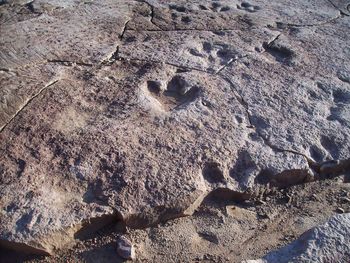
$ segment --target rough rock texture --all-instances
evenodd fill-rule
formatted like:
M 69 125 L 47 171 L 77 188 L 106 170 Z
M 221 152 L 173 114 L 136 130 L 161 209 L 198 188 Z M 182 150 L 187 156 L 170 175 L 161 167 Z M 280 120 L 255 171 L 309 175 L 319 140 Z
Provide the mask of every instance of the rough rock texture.
M 237 1 L 98 1 L 75 1 L 36 0 L 32 1 L 2 1 L 0 7 L 0 215 L 0 244 L 14 249 L 52 255 L 56 250 L 67 247 L 78 238 L 112 221 L 120 220 L 129 227 L 147 227 L 166 220 L 192 214 L 206 196 L 213 192 L 248 199 L 272 187 L 281 188 L 347 173 L 350 169 L 350 65 L 348 1 L 256 1 L 252 3 Z
M 3 132 L 3 151 L 7 153 L 3 156 L 2 189 L 2 203 L 4 207 L 1 232 L 10 241 L 20 240 L 27 243 L 38 242 L 38 248 L 44 244 L 47 236 L 63 229 L 70 235 L 70 227 L 79 225 L 93 217 L 113 214 L 112 209 L 116 210 L 121 219 L 131 226 L 145 226 L 170 218 L 192 213 L 192 211 L 209 192 L 217 187 L 243 192 L 254 185 L 254 180 L 262 170 L 268 169 L 272 175 L 300 170 L 306 176 L 308 169 L 307 162 L 302 156 L 283 152 L 277 152 L 266 146 L 263 141 L 249 126 L 244 108 L 234 96 L 225 96 L 231 89 L 230 85 L 218 77 L 195 72 L 176 73 L 176 68 L 154 65 L 127 65 L 123 62 L 116 63 L 106 69 L 92 72 L 75 69 L 68 78 L 60 80 L 48 87 L 45 93 L 38 96 L 46 103 L 38 105 L 30 104 L 16 118 L 16 127 L 11 123 Z M 112 76 L 119 77 L 120 67 L 128 73 L 118 79 Z
M 335 215 L 323 225 L 311 229 L 304 233 L 300 238 L 288 245 L 276 251 L 271 252 L 259 260 L 249 260 L 245 263 L 265 263 L 302 262 L 346 262 L 350 257 L 350 235 L 349 231 L 350 227 L 350 214 Z
M 119 236 L 127 238 L 135 247 L 136 262 L 227 262 L 240 263 L 244 260 L 263 257 L 270 251 L 283 247 L 295 240 L 304 232 L 329 220 L 332 215 L 341 208 L 345 211 L 350 212 L 350 184 L 344 184 L 342 178 L 338 177 L 331 180 L 324 180 L 298 185 L 264 194 L 256 200 L 239 200 L 237 195 L 228 196 L 219 191 L 215 191 L 207 197 L 193 215 L 175 219 L 142 229 L 123 229 L 121 224 L 111 224 L 99 230 L 88 238 L 79 241 L 72 249 L 59 251 L 56 255 L 48 257 L 34 257 L 0 249 L 0 261 L 5 263 L 12 262 L 53 263 L 62 262 L 85 262 L 92 263 L 101 262 L 105 263 L 124 262 L 117 254 Z M 344 262 L 348 262 L 345 257 Z

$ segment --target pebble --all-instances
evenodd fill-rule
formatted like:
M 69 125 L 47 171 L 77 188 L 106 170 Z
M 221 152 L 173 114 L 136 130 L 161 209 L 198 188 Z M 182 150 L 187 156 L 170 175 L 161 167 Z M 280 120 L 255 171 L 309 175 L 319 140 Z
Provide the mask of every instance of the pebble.
M 120 236 L 117 241 L 117 252 L 119 256 L 125 259 L 134 260 L 135 258 L 135 249 L 132 243 L 126 237 Z
M 345 212 L 343 208 L 337 208 L 336 211 L 338 213 L 344 213 Z

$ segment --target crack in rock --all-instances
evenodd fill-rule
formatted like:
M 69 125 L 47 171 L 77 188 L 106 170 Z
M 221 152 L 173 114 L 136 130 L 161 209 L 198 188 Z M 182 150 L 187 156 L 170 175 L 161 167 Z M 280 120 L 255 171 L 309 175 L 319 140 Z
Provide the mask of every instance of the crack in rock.
M 125 32 L 126 34 L 128 24 L 130 21 L 131 20 L 127 20 L 124 24 L 124 25 L 120 34 L 119 37 L 120 40 L 123 40 L 124 36 Z
M 55 60 L 47 60 L 48 63 L 56 63 L 61 64 L 65 66 L 72 66 L 76 65 L 81 66 L 92 67 L 93 65 L 93 64 L 77 61 L 62 60 L 58 59 L 53 59 Z
M 147 1 L 145 0 L 136 0 L 139 2 L 146 4 L 149 8 L 149 13 L 150 19 L 149 21 L 155 26 L 159 28 L 159 26 L 155 24 L 154 20 L 155 14 L 155 7 Z
M 29 104 L 39 96 L 48 88 L 57 83 L 60 80 L 54 80 L 52 81 L 51 81 L 46 85 L 42 88 L 33 96 L 27 99 L 24 103 L 16 112 L 8 121 L 9 122 L 5 123 L 1 128 L 0 126 L 0 132 L 2 132 L 16 117 L 17 116 L 26 108 Z

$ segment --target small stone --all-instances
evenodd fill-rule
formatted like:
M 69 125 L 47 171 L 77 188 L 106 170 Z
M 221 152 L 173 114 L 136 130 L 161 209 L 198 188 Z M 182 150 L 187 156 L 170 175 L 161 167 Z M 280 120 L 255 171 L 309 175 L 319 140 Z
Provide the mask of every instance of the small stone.
M 345 212 L 346 211 L 342 208 L 338 208 L 337 207 L 336 212 L 341 214 Z
M 117 252 L 119 256 L 125 259 L 134 260 L 135 258 L 135 249 L 132 243 L 126 238 L 121 236 L 121 237 L 118 238 L 117 245 Z

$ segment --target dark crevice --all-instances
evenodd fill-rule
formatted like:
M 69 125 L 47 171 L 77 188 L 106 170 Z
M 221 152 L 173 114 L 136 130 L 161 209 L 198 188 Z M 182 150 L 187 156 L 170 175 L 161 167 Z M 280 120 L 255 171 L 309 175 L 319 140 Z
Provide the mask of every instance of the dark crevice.
M 47 60 L 48 63 L 56 63 L 61 64 L 67 66 L 71 66 L 75 65 L 91 67 L 93 66 L 92 64 L 78 61 L 61 60 L 59 59 L 55 59 L 51 60 Z
M 31 13 L 36 14 L 42 14 L 37 12 L 36 13 L 35 7 L 34 9 L 33 2 L 35 1 L 33 1 L 26 3 L 25 6 Z
M 313 160 L 304 154 L 301 153 L 294 150 L 287 149 L 283 149 L 279 147 L 274 145 L 264 136 L 255 128 L 257 135 L 264 141 L 265 145 L 266 145 L 274 151 L 277 152 L 287 152 L 292 154 L 299 155 L 305 158 L 307 161 L 310 167 L 311 168 L 315 163 Z
M 117 46 L 115 51 L 111 56 L 109 60 L 112 61 L 114 61 L 118 59 L 119 55 L 119 46 Z
M 111 224 L 115 224 L 119 222 L 123 222 L 121 223 L 124 224 L 123 221 L 121 214 L 115 210 L 113 214 L 108 214 L 100 216 L 101 217 L 92 218 L 82 223 L 82 227 L 74 234 L 74 238 L 76 239 L 83 240 L 90 238 L 96 234 L 99 230 L 106 226 Z
M 279 39 L 282 34 L 281 32 L 280 34 L 279 34 L 272 40 L 270 42 L 266 43 L 266 47 L 271 48 L 272 45 Z
M 300 28 L 305 27 L 316 27 L 320 26 L 333 22 L 338 19 L 344 16 L 342 15 L 344 14 L 340 14 L 340 15 L 325 21 L 319 23 L 313 24 L 297 24 L 287 23 L 286 25 L 289 27 L 296 27 Z
M 4 248 L 9 250 L 12 251 L 16 251 L 16 253 L 21 252 L 25 254 L 38 255 L 42 255 L 47 256 L 51 255 L 48 252 L 43 249 L 32 246 L 22 243 L 11 241 L 6 240 L 2 239 L 1 241 L 0 239 L 0 248 Z M 11 262 L 13 261 L 8 261 Z
M 188 32 L 186 31 L 195 32 L 214 32 L 212 33 L 226 32 L 239 31 L 236 29 L 204 29 L 190 28 L 186 28 L 180 29 L 182 28 L 178 28 L 174 29 L 148 29 L 139 31 L 137 30 L 130 30 L 128 31 L 141 32 Z
M 43 13 L 37 11 L 34 6 L 34 4 L 33 6 L 34 0 L 33 0 L 31 1 L 30 1 L 24 4 L 18 13 L 19 14 L 23 14 L 24 8 L 26 11 L 25 10 L 26 14 L 28 11 L 32 14 L 39 16 Z
M 326 161 L 316 162 L 306 155 L 297 151 L 288 149 L 283 149 L 279 147 L 274 145 L 266 138 L 262 135 L 261 135 L 257 129 L 256 132 L 263 140 L 266 145 L 276 152 L 285 152 L 293 154 L 302 156 L 307 162 L 309 167 L 314 173 L 314 178 L 308 178 L 308 181 L 314 181 L 328 179 L 336 177 L 342 174 L 346 174 L 350 173 L 350 159 L 340 160 L 330 160 Z
M 343 160 L 331 160 L 313 164 L 313 168 L 317 173 L 317 179 L 320 180 L 328 179 L 337 177 L 337 176 L 342 174 L 350 176 L 350 159 L 347 159 Z
M 128 24 L 130 20 L 127 20 L 124 25 L 120 34 L 119 37 L 120 40 L 123 40 L 125 33 L 126 33 Z
M 242 202 L 246 200 L 248 200 L 254 196 L 250 193 L 246 192 L 240 192 L 232 190 L 228 188 L 222 187 L 218 187 L 220 188 L 217 188 L 208 193 L 206 197 L 204 198 L 203 202 L 205 202 L 209 199 L 219 201 L 226 201 L 233 200 L 238 202 Z
M 277 62 L 284 63 L 284 64 L 289 65 L 291 64 L 293 59 L 296 55 L 294 51 L 288 46 L 286 46 L 280 43 L 277 43 L 278 40 L 282 34 L 282 32 L 275 37 L 272 41 L 263 43 L 263 46 L 264 50 L 260 53 L 264 53 L 266 52 L 273 56 Z
M 329 23 L 331 23 L 342 17 L 346 16 L 347 15 L 340 11 L 339 10 L 339 15 L 330 19 L 318 23 L 308 24 L 296 24 L 290 23 L 276 22 L 278 28 L 295 28 L 312 27 L 316 27 L 328 24 Z
M 115 50 L 110 56 L 110 57 L 104 60 L 99 64 L 103 65 L 110 65 L 114 63 L 115 61 L 119 59 L 119 45 L 117 45 Z M 127 20 L 124 24 L 123 28 L 122 28 L 121 32 L 118 37 L 120 41 L 123 41 L 124 37 L 125 34 L 128 29 L 127 28 L 128 24 L 130 21 L 131 20 Z
M 24 171 L 26 166 L 26 162 L 22 159 L 21 160 L 20 158 L 16 160 L 16 162 L 18 166 L 17 176 L 18 178 L 21 177 Z
M 150 11 L 149 10 L 149 14 L 150 20 L 149 21 L 155 26 L 158 28 L 159 28 L 159 26 L 155 24 L 154 20 L 155 16 L 155 10 L 154 6 L 147 1 L 145 0 L 139 0 L 139 2 L 141 2 L 147 5 L 148 6 Z
M 173 63 L 162 61 L 153 60 L 147 59 L 129 58 L 121 57 L 123 56 L 118 56 L 118 59 L 125 61 L 129 61 L 144 62 L 156 64 L 163 64 L 175 67 L 181 70 L 185 70 L 182 72 L 190 71 L 194 71 L 203 72 L 208 74 L 212 74 L 215 72 L 212 69 L 206 70 L 198 68 L 189 67 L 180 65 Z
M 149 3 L 150 2 L 144 1 L 142 1 L 146 4 L 147 4 L 150 9 L 150 21 L 153 25 L 154 24 L 154 20 L 153 22 L 154 18 L 154 6 Z

